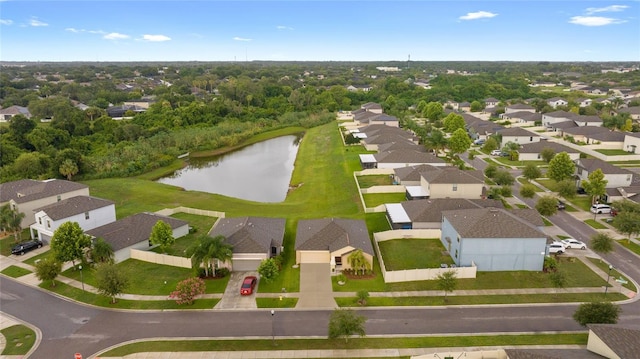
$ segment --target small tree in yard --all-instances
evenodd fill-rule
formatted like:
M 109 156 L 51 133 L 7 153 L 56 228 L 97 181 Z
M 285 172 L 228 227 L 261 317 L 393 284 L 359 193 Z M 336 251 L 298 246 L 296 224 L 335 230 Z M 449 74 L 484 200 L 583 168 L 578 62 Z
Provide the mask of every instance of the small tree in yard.
M 344 338 L 346 343 L 349 337 L 356 334 L 364 338 L 365 334 L 365 327 L 364 329 L 365 318 L 348 309 L 335 309 L 331 315 L 329 322 L 328 335 L 329 339 L 333 339 Z
M 558 201 L 555 197 L 551 196 L 542 196 L 538 201 L 535 206 L 536 210 L 543 216 L 547 217 L 553 215 L 557 212 L 557 205 Z
M 57 261 L 63 263 L 71 260 L 75 267 L 75 260 L 82 260 L 86 248 L 91 247 L 91 240 L 89 236 L 85 234 L 83 230 L 77 222 L 65 222 L 54 232 L 51 241 L 51 249 Z
M 192 305 L 194 302 L 196 297 L 205 293 L 206 287 L 205 281 L 202 279 L 197 277 L 193 277 L 184 280 L 178 283 L 175 291 L 171 292 L 170 298 L 176 299 L 176 303 L 180 305 L 185 304 Z
M 97 266 L 95 272 L 96 286 L 99 292 L 104 295 L 112 298 L 111 302 L 112 304 L 117 302 L 116 296 L 122 293 L 127 288 L 129 283 L 128 278 L 116 265 L 109 263 L 102 263 Z
M 54 259 L 49 258 L 38 261 L 35 265 L 35 274 L 37 278 L 43 282 L 46 281 L 51 281 L 51 287 L 55 287 L 55 280 L 62 270 L 62 263 L 57 261 Z
M 549 278 L 550 278 L 552 285 L 556 288 L 560 289 L 565 288 L 567 283 L 567 279 L 565 273 L 561 270 L 556 270 L 551 273 Z
M 357 292 L 357 301 L 360 306 L 366 305 L 367 299 L 369 298 L 369 294 L 368 291 L 364 290 L 361 290 Z
M 260 275 L 261 279 L 263 279 L 268 283 L 275 279 L 279 274 L 279 269 L 278 265 L 274 259 L 275 258 L 268 258 L 270 259 L 263 260 L 259 266 L 257 270 Z
M 614 218 L 612 224 L 618 231 L 624 234 L 628 234 L 627 243 L 631 243 L 631 237 L 640 233 L 640 213 L 623 211 L 617 214 Z
M 559 195 L 564 198 L 567 199 L 571 199 L 576 197 L 576 189 L 575 182 L 570 179 L 566 179 L 556 183 L 556 189 Z
M 442 273 L 437 276 L 437 285 L 438 289 L 443 290 L 445 294 L 444 299 L 445 303 L 447 300 L 447 292 L 452 292 L 456 289 L 457 285 L 457 275 L 455 271 L 450 270 Z
M 581 185 L 588 194 L 592 196 L 592 204 L 597 202 L 595 201 L 606 193 L 606 186 L 608 182 L 605 178 L 603 171 L 599 168 L 592 172 L 588 176 L 588 180 L 582 180 Z
M 580 305 L 578 309 L 574 312 L 573 317 L 581 326 L 587 326 L 587 324 L 616 324 L 620 313 L 621 313 L 621 308 L 617 305 L 610 302 L 592 302 L 590 303 L 584 303 Z
M 173 230 L 170 225 L 165 222 L 159 219 L 153 227 L 149 240 L 154 245 L 158 245 L 163 252 L 176 241 L 173 235 Z
M 503 186 L 505 185 L 510 186 L 514 184 L 515 180 L 515 178 L 505 169 L 498 169 L 494 176 L 493 177 L 494 182 L 499 185 Z
M 554 156 L 552 160 L 549 162 L 549 166 L 547 172 L 547 176 L 557 182 L 567 179 L 572 177 L 575 171 L 575 164 L 566 152 L 561 152 Z
M 555 152 L 552 148 L 548 147 L 546 147 L 541 150 L 540 155 L 543 160 L 548 163 L 552 160 L 556 153 Z
M 463 128 L 459 128 L 454 131 L 449 139 L 448 146 L 450 150 L 452 155 L 463 153 L 469 149 L 472 143 L 471 139 L 467 133 Z
M 529 184 L 525 184 L 523 185 L 522 185 L 519 192 L 522 197 L 527 198 L 531 198 L 535 197 L 536 189 L 535 185 Z
M 530 163 L 528 163 L 523 170 L 522 174 L 526 179 L 530 181 L 535 179 L 541 177 L 542 175 L 540 168 L 534 164 Z
M 484 172 L 485 176 L 489 178 L 493 178 L 496 174 L 498 170 L 498 168 L 497 166 L 493 164 L 489 164 L 485 169 Z
M 371 269 L 371 265 L 366 259 L 364 255 L 362 250 L 358 249 L 349 255 L 348 260 L 349 264 L 354 271 L 357 276 L 359 269 L 361 272 L 363 276 L 366 271 Z

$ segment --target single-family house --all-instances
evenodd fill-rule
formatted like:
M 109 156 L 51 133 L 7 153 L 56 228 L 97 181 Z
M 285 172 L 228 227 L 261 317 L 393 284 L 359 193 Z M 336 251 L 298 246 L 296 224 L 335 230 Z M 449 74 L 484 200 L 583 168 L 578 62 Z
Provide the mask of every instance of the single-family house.
M 410 149 L 405 150 L 400 150 L 383 152 L 371 155 L 360 155 L 361 163 L 364 168 L 387 168 L 391 169 L 418 165 L 423 164 L 429 164 L 433 166 L 445 166 L 448 164 L 443 160 L 435 156 L 434 154 Z M 374 161 L 373 167 L 368 162 L 372 160 Z
M 605 132 L 600 132 L 589 135 L 585 135 L 585 142 L 589 144 L 597 144 L 599 149 L 623 149 L 624 139 L 625 141 L 626 134 L 625 132 L 617 131 L 603 131 Z
M 22 228 L 27 228 L 30 224 L 34 223 L 34 210 L 53 203 L 69 198 L 77 196 L 89 196 L 89 187 L 83 184 L 59 179 L 40 180 L 24 179 L 0 184 L 0 207 L 9 204 L 11 208 L 25 215 L 21 223 Z
M 593 100 L 589 98 L 581 98 L 576 100 L 577 104 L 578 102 L 579 107 L 590 107 L 593 102 Z
M 442 211 L 453 210 L 494 207 L 497 208 L 504 208 L 503 204 L 500 200 L 490 199 L 472 199 L 450 198 L 431 198 L 429 199 L 423 199 L 406 201 L 399 203 L 393 203 L 385 204 L 387 218 L 390 224 L 393 229 L 440 229 L 442 222 Z
M 520 127 L 512 127 L 499 130 L 498 133 L 501 137 L 501 147 L 510 142 L 515 143 L 520 145 L 535 142 L 539 142 L 541 138 L 537 133 L 529 131 Z
M 595 158 L 579 158 L 578 160 L 574 161 L 576 165 L 576 175 L 579 187 L 582 180 L 588 180 L 588 175 L 599 168 L 604 174 L 604 178 L 608 181 L 606 187 L 607 188 L 627 187 L 631 185 L 633 180 L 633 172 L 629 170 L 615 166 L 605 161 Z
M 376 147 L 379 152 L 384 152 L 398 150 L 413 150 L 421 152 L 427 152 L 427 149 L 423 146 L 411 141 L 407 141 L 401 140 L 402 141 L 381 144 Z
M 500 102 L 498 99 L 494 98 L 491 97 L 484 100 L 486 109 L 487 108 L 496 107 L 499 103 Z
M 551 112 L 542 114 L 542 125 L 548 128 L 552 127 L 551 125 L 556 123 L 568 121 L 572 121 L 576 114 L 570 112 L 564 111 L 555 111 Z
M 575 123 L 579 126 L 603 126 L 603 120 L 598 116 L 594 116 L 578 115 L 573 118 L 573 119 Z
M 639 154 L 640 152 L 640 133 L 625 133 L 625 138 L 623 144 L 623 150 L 627 151 L 627 152 L 635 154 Z
M 564 106 L 568 105 L 568 101 L 565 100 L 565 99 L 557 97 L 555 97 L 547 100 L 547 104 L 552 107 L 555 108 L 559 107 L 560 106 Z
M 509 120 L 512 124 L 515 123 L 519 124 L 519 126 L 534 126 L 538 123 L 541 123 L 542 118 L 542 114 L 540 113 L 524 111 L 517 111 L 519 112 L 504 113 L 499 116 L 505 120 Z
M 383 113 L 383 109 L 381 105 L 377 103 L 371 102 L 369 102 L 362 105 L 361 104 L 361 109 L 365 110 L 365 111 L 381 114 Z
M 18 105 L 14 105 L 9 107 L 0 109 L 0 122 L 8 122 L 12 119 L 11 118 L 17 115 L 22 115 L 26 117 L 27 118 L 31 118 L 31 114 L 27 107 L 17 106 Z
M 584 126 L 582 127 L 577 127 L 567 128 L 563 130 L 563 135 L 566 139 L 566 137 L 570 136 L 577 142 L 581 142 L 588 143 L 587 141 L 588 137 L 599 133 L 611 131 L 605 127 L 589 126 Z
M 588 324 L 587 327 L 589 330 L 587 346 L 587 350 L 607 359 L 616 359 L 633 358 L 637 357 L 640 352 L 640 325 L 604 324 Z
M 399 120 L 397 117 L 388 115 L 386 114 L 377 114 L 373 116 L 368 118 L 368 124 L 373 125 L 383 125 L 400 128 L 399 127 Z
M 457 108 L 459 111 L 468 112 L 471 110 L 471 105 L 470 103 L 465 101 L 466 102 L 461 102 L 458 104 L 458 108 Z
M 630 118 L 637 121 L 640 120 L 640 106 L 633 106 L 631 107 L 621 108 L 617 110 L 620 113 L 627 113 L 632 117 Z
M 476 264 L 478 271 L 512 271 L 517 270 L 538 271 L 542 270 L 546 250 L 547 236 L 536 225 L 505 209 L 491 208 L 479 208 L 448 211 L 442 211 L 441 241 L 447 250 L 457 266 L 470 266 Z
M 396 133 L 386 132 L 380 132 L 375 134 L 371 136 L 367 133 L 366 137 L 362 138 L 361 141 L 364 147 L 369 151 L 378 151 L 380 145 L 398 142 L 408 141 L 412 142 L 410 133 L 403 131 L 403 133 L 395 132 Z
M 524 112 L 535 113 L 536 111 L 535 107 L 532 106 L 527 104 L 513 104 L 505 107 L 505 114 L 509 114 L 517 112 Z
M 397 184 L 407 186 L 419 186 L 421 181 L 421 172 L 426 171 L 433 169 L 433 166 L 426 164 L 420 165 L 394 168 L 393 180 L 394 184 Z
M 481 121 L 476 121 L 467 126 L 468 132 L 471 138 L 475 140 L 478 139 L 482 139 L 486 140 L 490 136 L 495 134 L 499 131 L 505 128 L 505 127 L 493 122 L 489 121 L 479 120 Z
M 453 166 L 430 166 L 421 168 L 419 186 L 405 186 L 406 190 L 406 195 L 408 200 L 430 198 L 457 198 L 478 199 L 482 198 L 484 191 L 484 175 L 482 171 L 476 170 L 462 170 Z
M 225 238 L 224 242 L 230 244 L 233 248 L 233 256 L 231 260 L 231 270 L 236 271 L 256 271 L 261 262 L 269 258 L 279 255 L 283 249 L 283 244 L 286 220 L 282 218 L 254 217 L 236 217 L 234 218 L 220 218 L 209 232 L 209 236 L 214 237 L 221 235 Z
M 302 220 L 298 222 L 295 241 L 296 263 L 303 265 L 307 263 L 325 263 L 330 264 L 331 272 L 335 273 L 346 269 L 350 269 L 349 256 L 357 250 L 361 250 L 366 260 L 372 268 L 374 252 L 365 221 L 353 219 L 329 218 L 322 219 Z
M 179 238 L 189 233 L 189 227 L 188 222 L 171 217 L 145 212 L 126 217 L 102 226 L 84 232 L 93 238 L 103 238 L 112 248 L 114 252 L 114 258 L 116 262 L 120 262 L 130 258 L 130 250 L 135 249 L 144 250 L 149 249 L 152 245 L 149 240 L 153 227 L 158 221 L 162 221 L 170 225 L 172 229 L 172 237 Z
M 546 129 L 554 132 L 558 132 L 559 136 L 564 136 L 566 131 L 564 130 L 574 128 L 579 126 L 573 121 L 570 120 L 568 121 L 559 122 L 551 124 Z
M 536 161 L 543 160 L 541 155 L 542 151 L 546 148 L 550 148 L 556 153 L 566 152 L 572 160 L 577 160 L 580 156 L 580 151 L 553 141 L 541 141 L 537 142 L 534 142 L 522 145 L 518 151 L 519 153 L 519 160 L 524 161 Z
M 54 233 L 63 223 L 70 222 L 75 222 L 85 231 L 116 221 L 116 216 L 115 205 L 113 201 L 90 196 L 76 196 L 35 209 L 35 222 L 30 227 L 31 238 L 36 238 L 46 243 L 48 243 Z

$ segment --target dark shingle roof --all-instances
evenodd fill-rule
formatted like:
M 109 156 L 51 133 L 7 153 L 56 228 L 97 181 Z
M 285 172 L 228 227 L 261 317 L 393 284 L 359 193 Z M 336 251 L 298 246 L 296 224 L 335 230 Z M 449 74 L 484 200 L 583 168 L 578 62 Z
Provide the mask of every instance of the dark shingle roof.
M 520 136 L 537 137 L 541 137 L 537 134 L 527 130 L 520 127 L 510 127 L 512 128 L 507 128 L 499 130 L 498 133 L 499 133 L 503 136 Z
M 587 172 L 591 173 L 597 169 L 601 169 L 604 174 L 633 174 L 633 172 L 623 168 L 618 167 L 602 160 L 594 158 L 586 159 L 581 158 L 575 161 L 577 167 L 585 169 Z
M 476 173 L 471 173 L 475 171 L 460 170 L 459 168 L 451 166 L 447 166 L 443 167 L 439 167 L 425 168 L 420 174 L 425 180 L 431 184 L 453 183 L 464 184 L 484 183 L 484 177 L 481 170 L 480 174 Z
M 528 109 L 535 110 L 535 107 L 532 106 L 527 104 L 514 104 L 506 106 L 506 109 Z
M 442 212 L 444 211 L 465 209 L 482 208 L 490 207 L 503 208 L 502 201 L 491 199 L 477 199 L 471 200 L 467 199 L 447 198 L 440 198 L 438 199 L 425 199 L 406 201 L 400 203 L 412 222 L 441 222 L 442 218 Z
M 445 163 L 445 161 L 441 159 L 430 153 L 427 153 L 414 150 L 397 150 L 393 151 L 389 151 L 381 153 L 375 154 L 373 155 L 378 163 Z
M 404 150 L 407 149 L 413 150 L 421 152 L 427 152 L 424 146 L 416 144 L 415 142 L 410 141 L 406 141 L 402 141 L 383 144 L 378 145 L 378 152 L 383 152 L 402 149 Z
M 581 126 L 579 127 L 574 127 L 565 129 L 564 131 L 566 134 L 575 135 L 592 135 L 597 133 L 606 132 L 610 131 L 606 128 L 598 126 Z
M 606 324 L 589 324 L 588 328 L 612 350 L 616 354 L 621 358 L 637 358 L 640 351 L 640 325 L 629 326 Z
M 579 122 L 598 123 L 602 123 L 603 121 L 600 117 L 596 116 L 578 115 L 580 116 L 573 117 L 574 121 Z
M 578 126 L 574 121 L 570 120 L 566 121 L 564 121 L 556 123 L 549 125 L 553 128 L 560 129 L 566 129 L 578 127 Z
M 363 142 L 367 144 L 385 144 L 395 142 L 405 141 L 410 140 L 411 136 L 409 133 L 405 132 L 404 134 L 400 133 L 383 133 L 371 135 L 367 133 L 367 138 L 363 139 Z
M 52 220 L 59 220 L 87 212 L 100 208 L 106 207 L 110 205 L 114 205 L 114 202 L 109 200 L 88 196 L 76 196 L 71 198 L 59 201 L 55 203 L 35 209 L 34 212 L 44 211 Z
M 38 181 L 29 179 L 8 182 L 0 184 L 0 202 L 6 202 L 13 199 L 16 203 L 24 203 L 61 194 L 88 188 L 86 185 L 70 181 L 55 179 L 42 181 Z
M 607 132 L 594 133 L 596 134 L 589 135 L 589 138 L 599 141 L 606 142 L 624 142 L 626 135 L 626 133 L 618 131 L 605 131 Z
M 298 222 L 296 238 L 296 250 L 326 250 L 333 251 L 350 246 L 374 256 L 373 248 L 369 236 L 366 224 L 363 220 L 344 219 L 332 218 L 324 218 L 326 219 L 302 220 Z
M 436 167 L 426 164 L 422 165 L 418 165 L 396 168 L 394 170 L 395 175 L 402 181 L 420 181 L 421 177 L 421 172 L 425 170 L 430 170 Z
M 153 213 L 139 213 L 93 229 L 86 232 L 90 236 L 103 238 L 108 243 L 109 243 L 114 251 L 122 249 L 149 239 L 153 226 L 160 220 L 170 225 L 174 230 L 188 224 L 186 221 L 181 220 L 170 217 L 158 215 Z
M 546 235 L 539 230 L 532 224 L 509 212 L 503 209 L 493 208 L 483 208 L 481 209 L 471 209 L 448 211 L 442 213 L 461 236 L 469 238 L 546 238 Z
M 518 152 L 523 153 L 539 153 L 545 148 L 549 148 L 553 149 L 557 153 L 563 152 L 572 153 L 578 153 L 579 151 L 570 147 L 561 144 L 556 142 L 550 141 L 540 141 L 538 142 L 534 142 L 525 144 L 521 146 Z
M 225 236 L 225 242 L 232 245 L 234 253 L 265 253 L 270 251 L 272 247 L 278 247 L 282 246 L 284 236 L 286 219 L 282 218 L 252 217 L 239 217 L 235 218 L 221 218 L 208 234 L 213 237 L 220 235 Z

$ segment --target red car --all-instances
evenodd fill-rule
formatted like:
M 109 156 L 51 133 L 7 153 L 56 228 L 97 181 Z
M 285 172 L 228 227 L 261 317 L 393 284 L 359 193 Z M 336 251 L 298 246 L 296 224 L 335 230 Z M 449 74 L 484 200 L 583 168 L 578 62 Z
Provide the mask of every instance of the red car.
M 240 295 L 251 295 L 257 283 L 257 278 L 254 276 L 248 276 L 244 278 L 240 291 Z

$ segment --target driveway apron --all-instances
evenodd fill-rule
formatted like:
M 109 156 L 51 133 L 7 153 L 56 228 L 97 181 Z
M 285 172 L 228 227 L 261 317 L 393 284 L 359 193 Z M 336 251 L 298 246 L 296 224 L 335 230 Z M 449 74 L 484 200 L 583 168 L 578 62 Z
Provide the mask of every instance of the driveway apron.
M 331 278 L 330 264 L 326 263 L 302 263 L 300 266 L 300 287 L 299 298 L 296 307 L 298 309 L 336 309 L 337 305 L 333 297 Z
M 240 287 L 245 276 L 253 275 L 259 278 L 257 272 L 231 272 L 229 281 L 221 300 L 216 304 L 215 309 L 257 309 L 257 306 L 255 298 L 255 291 L 253 295 L 242 296 L 240 294 Z M 256 291 L 260 283 L 260 279 L 256 287 Z

